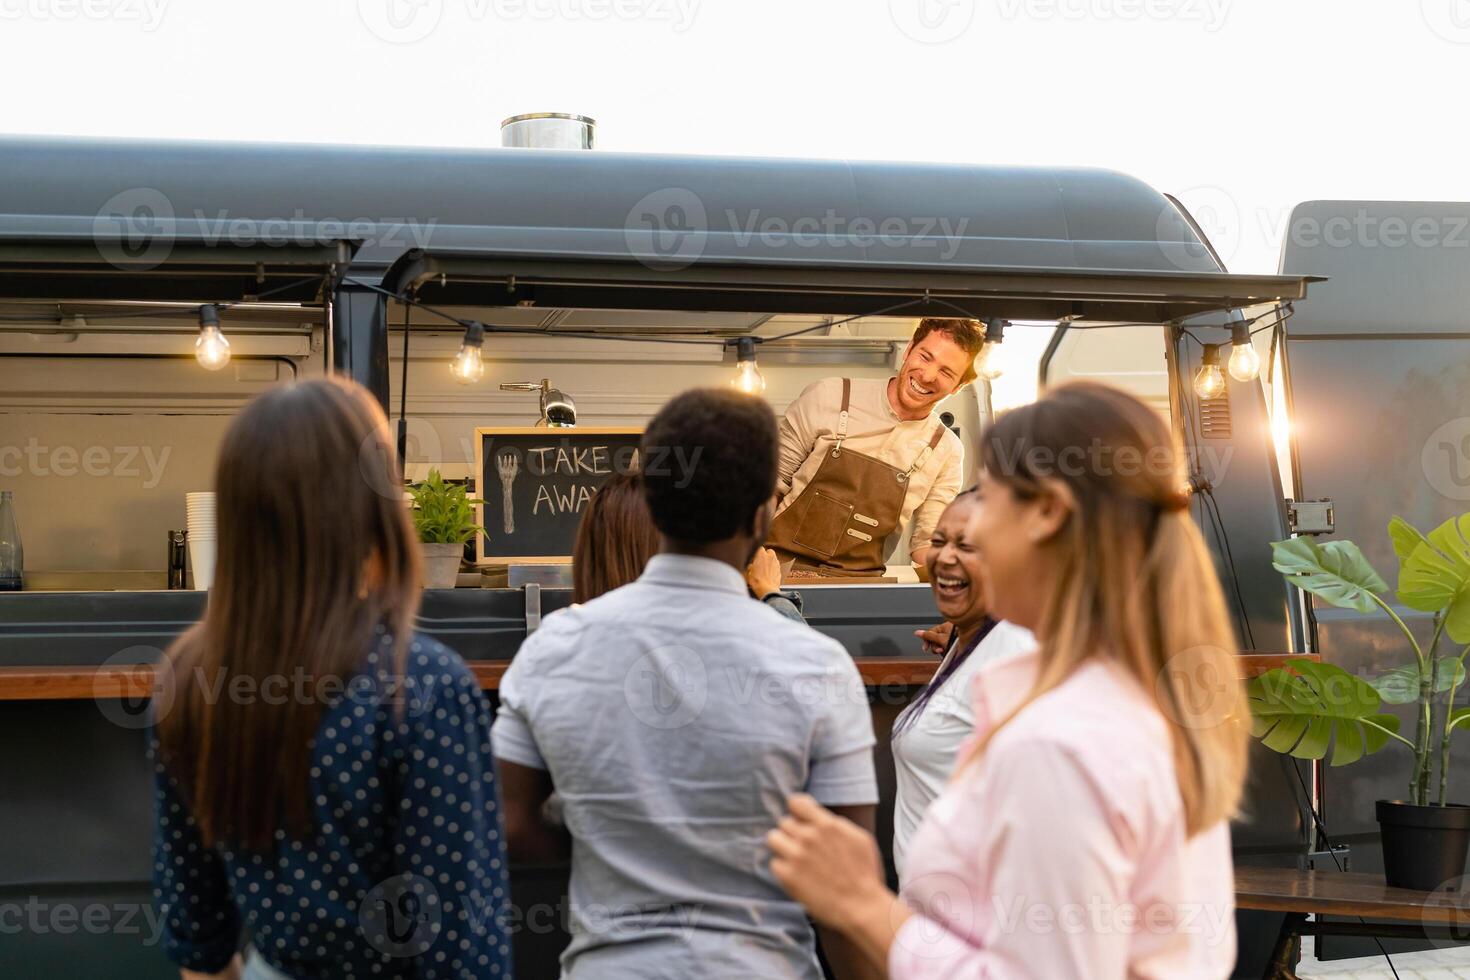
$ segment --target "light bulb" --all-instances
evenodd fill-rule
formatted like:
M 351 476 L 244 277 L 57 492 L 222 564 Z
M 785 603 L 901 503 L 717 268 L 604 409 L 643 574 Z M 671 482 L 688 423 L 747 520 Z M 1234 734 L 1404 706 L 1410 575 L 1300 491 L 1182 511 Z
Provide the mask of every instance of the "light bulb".
M 757 365 L 755 353 L 756 339 L 751 337 L 741 337 L 736 341 L 738 359 L 736 373 L 730 385 L 737 390 L 750 395 L 760 395 L 766 390 L 766 382 Z
M 469 384 L 482 380 L 484 373 L 483 357 L 481 348 L 467 342 L 460 349 L 451 366 L 452 373 L 457 381 L 462 384 Z
M 994 380 L 1002 376 L 1007 368 L 1007 359 L 1001 341 L 988 341 L 983 345 L 980 353 L 975 362 L 975 369 L 978 376 L 988 381 Z
M 1205 345 L 1202 364 L 1193 381 L 1194 390 L 1200 399 L 1212 399 L 1224 394 L 1226 384 L 1223 372 L 1219 363 L 1219 345 Z
M 484 339 L 484 325 L 477 321 L 471 321 L 466 326 L 463 343 L 451 366 L 451 373 L 460 384 L 470 384 L 480 381 L 484 374 L 484 367 L 482 350 Z
M 763 393 L 766 387 L 765 379 L 754 361 L 743 361 L 738 364 L 736 376 L 731 383 L 733 387 L 746 394 L 757 395 Z
M 211 304 L 200 308 L 200 332 L 195 344 L 195 356 L 199 364 L 207 370 L 219 370 L 229 363 L 231 355 L 229 342 L 220 329 L 217 308 Z
M 1248 339 L 1243 343 L 1236 343 L 1233 347 L 1228 363 L 1228 369 L 1231 376 L 1241 382 L 1248 382 L 1256 380 L 1259 376 L 1260 368 L 1260 356 Z
M 985 341 L 975 363 L 975 370 L 977 375 L 987 381 L 995 380 L 1004 374 L 1008 366 L 1008 357 L 1003 346 L 1005 328 L 1010 324 L 1002 318 L 991 318 L 986 321 Z

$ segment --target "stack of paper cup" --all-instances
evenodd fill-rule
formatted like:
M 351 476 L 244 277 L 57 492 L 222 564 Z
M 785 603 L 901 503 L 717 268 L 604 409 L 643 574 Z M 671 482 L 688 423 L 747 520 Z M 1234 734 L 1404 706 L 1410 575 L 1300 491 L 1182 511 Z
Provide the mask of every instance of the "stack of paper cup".
M 217 548 L 216 497 L 215 492 L 193 492 L 186 494 L 186 514 L 187 538 L 194 585 L 195 590 L 208 590 L 212 584 L 216 562 Z

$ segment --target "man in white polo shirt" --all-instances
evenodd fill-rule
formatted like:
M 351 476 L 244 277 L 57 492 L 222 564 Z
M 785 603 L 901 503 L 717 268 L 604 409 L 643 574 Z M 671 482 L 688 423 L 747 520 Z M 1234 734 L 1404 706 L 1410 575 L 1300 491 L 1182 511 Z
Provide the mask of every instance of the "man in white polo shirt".
M 777 491 L 781 498 L 768 543 L 782 561 L 794 561 L 792 578 L 819 576 L 868 576 L 881 574 L 891 537 L 911 527 L 909 559 L 921 565 L 939 515 L 960 490 L 963 454 L 959 438 L 936 417 L 936 405 L 976 378 L 974 362 L 984 343 L 984 326 L 973 320 L 945 318 L 922 319 L 907 348 L 898 374 L 885 380 L 830 378 L 811 384 L 788 409 L 780 424 L 781 450 Z
M 503 679 L 491 743 L 500 771 L 507 840 L 512 857 L 535 860 L 571 853 L 570 944 L 562 958 L 562 977 L 592 980 L 821 980 L 808 919 L 770 875 L 765 837 L 783 815 L 787 796 L 802 791 L 871 830 L 877 798 L 870 708 L 856 664 L 840 644 L 750 598 L 742 572 L 769 530 L 777 465 L 776 421 L 765 402 L 726 390 L 695 390 L 676 397 L 655 416 L 643 437 L 644 488 L 662 546 L 638 580 L 580 606 L 556 612 L 521 646 Z M 839 977 L 854 976 L 855 951 L 835 934 L 823 933 L 823 949 Z M 547 824 L 541 808 L 554 790 L 562 802 L 565 830 Z M 696 462 L 689 472 L 655 463 L 669 453 Z

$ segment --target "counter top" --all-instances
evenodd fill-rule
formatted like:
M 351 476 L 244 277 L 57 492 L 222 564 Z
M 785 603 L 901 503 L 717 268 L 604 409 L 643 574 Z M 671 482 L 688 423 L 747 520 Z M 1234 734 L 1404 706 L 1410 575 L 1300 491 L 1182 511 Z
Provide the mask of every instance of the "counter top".
M 131 666 L 67 667 L 0 667 L 0 701 L 31 700 L 74 700 L 147 697 L 152 686 L 153 670 L 146 665 Z M 854 658 L 867 687 L 916 686 L 928 682 L 937 667 L 937 658 Z M 1288 659 L 1317 659 L 1316 655 L 1245 653 L 1238 657 L 1241 678 L 1251 678 L 1281 665 Z M 508 661 L 486 662 L 472 660 L 469 664 L 484 690 L 498 690 L 500 680 L 509 665 Z
M 206 593 L 191 591 L 150 592 L 16 593 L 0 596 L 0 700 L 64 700 L 146 696 L 151 684 L 151 669 L 174 638 L 203 615 Z M 808 624 L 844 645 L 868 687 L 915 686 L 929 681 L 939 659 L 921 654 L 913 631 L 933 625 L 939 618 L 927 586 L 824 585 L 799 588 Z M 511 589 L 426 590 L 416 628 L 457 651 L 469 663 L 485 689 L 494 690 L 527 633 L 527 593 Z M 539 611 L 544 616 L 571 604 L 570 589 L 542 589 L 539 594 Z M 1242 655 L 1242 675 L 1249 676 L 1281 664 L 1283 654 Z

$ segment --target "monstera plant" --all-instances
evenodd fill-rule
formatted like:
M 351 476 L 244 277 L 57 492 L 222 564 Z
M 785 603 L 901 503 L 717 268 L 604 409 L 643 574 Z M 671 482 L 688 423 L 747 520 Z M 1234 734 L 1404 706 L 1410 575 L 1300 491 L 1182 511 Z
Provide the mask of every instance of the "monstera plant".
M 1405 662 L 1372 679 L 1360 677 L 1332 664 L 1296 659 L 1253 680 L 1249 687 L 1254 736 L 1275 751 L 1340 767 L 1395 744 L 1409 759 L 1406 799 L 1377 802 L 1378 817 L 1383 833 L 1386 871 L 1391 884 L 1431 889 L 1461 875 L 1470 841 L 1470 808 L 1448 803 L 1451 737 L 1458 728 L 1470 728 L 1470 707 L 1455 707 L 1456 697 L 1466 678 L 1465 657 L 1470 651 L 1470 514 L 1464 514 L 1424 534 L 1398 516 L 1387 527 L 1398 559 L 1398 584 L 1393 593 L 1400 605 L 1432 615 L 1431 640 L 1423 645 L 1386 599 L 1390 588 L 1354 543 L 1340 539 L 1320 543 L 1306 536 L 1273 543 L 1273 565 L 1287 581 L 1334 606 L 1364 613 L 1380 612 L 1395 624 L 1404 638 Z M 1402 732 L 1399 716 L 1384 711 L 1385 705 L 1412 705 L 1412 735 Z

